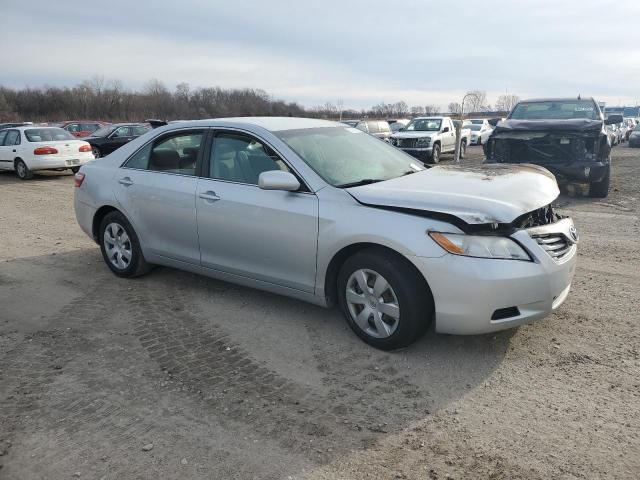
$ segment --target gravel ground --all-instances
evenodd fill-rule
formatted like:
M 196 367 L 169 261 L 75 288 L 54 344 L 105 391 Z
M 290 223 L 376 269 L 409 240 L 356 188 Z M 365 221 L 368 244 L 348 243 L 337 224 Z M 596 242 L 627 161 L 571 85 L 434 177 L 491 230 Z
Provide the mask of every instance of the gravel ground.
M 581 234 L 579 262 L 571 295 L 558 313 L 541 322 L 497 334 L 467 338 L 430 333 L 412 347 L 395 353 L 378 352 L 358 340 L 347 328 L 339 312 L 165 268 L 135 280 L 118 279 L 104 266 L 98 248 L 76 226 L 72 203 L 72 176 L 64 174 L 42 175 L 23 183 L 7 172 L 0 176 L 0 479 L 277 478 L 330 479 L 563 478 L 640 478 L 640 344 L 638 321 L 640 290 L 638 201 L 640 197 L 640 149 L 615 148 L 613 190 L 607 199 L 593 200 L 571 187 L 558 200 L 562 212 L 572 215 Z M 472 146 L 467 162 L 479 162 L 481 149 Z

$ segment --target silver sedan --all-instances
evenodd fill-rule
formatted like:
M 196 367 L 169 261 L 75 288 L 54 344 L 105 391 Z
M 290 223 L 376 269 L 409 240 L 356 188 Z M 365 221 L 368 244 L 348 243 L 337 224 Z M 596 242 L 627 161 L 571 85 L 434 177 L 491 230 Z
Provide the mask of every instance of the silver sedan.
M 490 332 L 541 319 L 560 306 L 567 296 L 575 268 L 578 235 L 570 219 L 554 214 L 551 204 L 559 193 L 554 177 L 544 169 L 528 165 L 466 167 L 442 166 L 426 169 L 408 155 L 352 127 L 320 120 L 289 118 L 234 118 L 174 123 L 149 132 L 109 155 L 84 165 L 76 175 L 75 208 L 79 226 L 100 245 L 106 265 L 119 277 L 133 277 L 148 272 L 155 264 L 178 268 L 308 301 L 323 306 L 340 305 L 351 328 L 366 342 L 381 349 L 395 349 L 412 343 L 435 321 L 435 331 L 459 334 Z

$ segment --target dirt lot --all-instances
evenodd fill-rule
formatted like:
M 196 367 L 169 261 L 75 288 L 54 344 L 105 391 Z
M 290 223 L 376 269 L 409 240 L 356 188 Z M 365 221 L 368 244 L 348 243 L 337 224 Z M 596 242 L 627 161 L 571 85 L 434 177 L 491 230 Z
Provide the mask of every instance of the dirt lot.
M 573 216 L 582 238 L 578 268 L 571 295 L 557 314 L 537 324 L 488 336 L 462 337 L 430 334 L 409 349 L 393 353 L 378 352 L 358 340 L 347 328 L 339 312 L 165 268 L 133 281 L 118 279 L 104 266 L 98 248 L 77 228 L 72 207 L 72 176 L 53 174 L 23 183 L 7 172 L 0 177 L 0 479 L 267 478 L 334 479 L 559 478 L 640 478 L 640 252 L 639 247 L 640 149 L 615 148 L 613 190 L 609 198 L 597 202 L 572 191 L 558 199 L 562 211 Z M 480 149 L 473 147 L 468 162 L 479 162 Z

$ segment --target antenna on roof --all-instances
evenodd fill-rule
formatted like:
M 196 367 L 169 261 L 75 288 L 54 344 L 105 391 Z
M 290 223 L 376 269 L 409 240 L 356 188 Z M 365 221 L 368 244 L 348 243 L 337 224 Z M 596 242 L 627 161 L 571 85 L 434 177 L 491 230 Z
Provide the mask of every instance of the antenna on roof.
M 578 100 L 581 100 L 581 96 L 582 95 L 578 94 Z

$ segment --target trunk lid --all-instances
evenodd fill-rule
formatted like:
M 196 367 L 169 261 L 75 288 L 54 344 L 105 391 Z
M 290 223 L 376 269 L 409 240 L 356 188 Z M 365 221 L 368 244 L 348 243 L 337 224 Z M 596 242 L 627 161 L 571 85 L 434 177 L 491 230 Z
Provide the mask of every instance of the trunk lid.
M 438 166 L 412 174 L 381 182 L 347 189 L 350 194 L 361 203 L 372 206 L 417 210 L 455 216 L 470 225 L 511 223 L 518 217 L 549 204 L 559 195 L 559 190 L 554 176 L 544 168 L 533 165 L 503 165 L 498 164 L 475 166 Z

